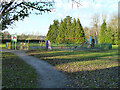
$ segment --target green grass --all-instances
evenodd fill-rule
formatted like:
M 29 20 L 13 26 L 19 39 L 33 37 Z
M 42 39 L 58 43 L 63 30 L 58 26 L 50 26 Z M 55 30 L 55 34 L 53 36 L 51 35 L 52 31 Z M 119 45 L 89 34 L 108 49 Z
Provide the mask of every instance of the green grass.
M 45 43 L 29 43 L 29 46 L 33 46 L 35 47 L 38 46 L 36 47 L 45 46 Z
M 112 49 L 118 49 L 118 45 L 112 45 Z
M 93 88 L 97 87 L 96 88 L 102 87 L 109 88 L 117 88 L 118 86 L 118 53 L 117 46 L 112 46 L 115 47 L 111 50 L 96 50 L 84 51 L 62 50 L 43 50 L 45 49 L 39 50 L 33 50 L 26 53 L 29 55 L 31 55 L 41 59 L 47 62 L 48 62 L 53 65 L 60 71 L 66 74 L 71 80 L 72 78 L 72 83 L 76 85 L 75 87 L 83 87 L 87 88 L 88 87 Z
M 31 67 L 18 57 L 15 55 L 11 53 L 7 52 L 3 52 L 2 55 L 2 87 L 5 88 L 36 88 L 37 84 L 37 75 L 33 68 Z
M 6 48 L 6 44 L 0 44 L 0 48 L 5 49 Z

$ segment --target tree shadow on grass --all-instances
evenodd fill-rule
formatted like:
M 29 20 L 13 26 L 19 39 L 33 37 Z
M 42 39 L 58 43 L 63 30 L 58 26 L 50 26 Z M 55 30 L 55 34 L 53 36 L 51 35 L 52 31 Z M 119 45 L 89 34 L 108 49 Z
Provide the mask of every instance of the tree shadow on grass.
M 48 62 L 53 65 L 57 65 L 62 64 L 73 62 L 85 61 L 89 61 L 100 60 L 98 59 L 102 60 L 106 60 L 117 61 L 118 59 L 118 58 L 114 56 L 117 56 L 117 53 L 113 53 L 115 54 L 107 54 L 99 55 L 101 54 L 91 56 L 87 55 L 89 56 L 74 57 L 69 57 L 69 56 L 66 58 L 62 58 L 62 56 L 58 58 L 55 58 L 53 55 L 53 58 L 47 56 L 39 55 L 40 56 L 36 55 L 34 56 L 37 57 Z M 116 58 L 111 58 L 114 57 Z
M 57 51 L 59 50 L 55 51 L 57 52 L 52 52 L 55 50 L 50 51 L 46 50 L 32 50 L 34 51 L 30 51 L 30 54 L 28 50 L 28 53 L 27 51 L 28 55 L 34 56 L 35 55 L 40 55 L 46 57 L 60 56 L 70 55 L 83 54 L 96 53 L 105 53 L 105 54 L 109 52 L 109 53 L 116 52 L 116 50 L 93 50 L 83 51 L 85 50 L 80 51 L 76 51 L 68 50 L 62 52 L 58 52 L 62 50 Z M 32 52 L 33 52 L 33 53 L 32 54 Z M 34 54 L 34 52 L 35 52 L 35 53 Z M 43 52 L 44 52 L 44 53 L 43 54 Z
M 52 51 L 37 51 L 37 50 L 36 51 L 33 51 L 34 52 L 30 51 L 30 53 L 29 52 L 27 52 L 28 53 L 28 55 L 31 55 L 31 56 L 38 55 L 42 56 L 42 57 L 55 57 L 55 56 L 65 56 L 65 55 L 77 55 L 77 54 L 83 54 L 83 55 L 86 55 L 86 54 L 94 54 L 95 53 L 101 54 L 104 53 L 104 54 L 107 54 L 108 53 L 118 52 L 116 50 L 108 50 L 108 51 L 107 50 L 106 51 L 95 51 L 95 50 L 94 51 L 63 51 L 63 52 L 57 52 L 57 51 L 56 52 L 52 52 Z M 36 51 L 37 51 L 37 52 Z
M 91 71 L 86 71 L 70 72 L 64 72 L 68 77 L 69 78 L 73 81 L 70 82 L 75 86 L 73 87 L 80 88 L 117 88 L 119 87 L 118 82 L 119 82 L 118 69 L 119 67 L 117 66 L 115 67 L 107 68 L 103 69 L 99 69 Z

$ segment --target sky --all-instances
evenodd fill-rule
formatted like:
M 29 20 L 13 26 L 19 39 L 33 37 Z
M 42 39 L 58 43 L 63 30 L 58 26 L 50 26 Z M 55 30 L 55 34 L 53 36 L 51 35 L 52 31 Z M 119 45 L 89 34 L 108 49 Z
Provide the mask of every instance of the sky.
M 102 15 L 106 15 L 107 17 L 107 21 L 108 23 L 111 18 L 111 16 L 117 14 L 118 12 L 118 3 L 120 0 L 94 0 L 94 3 L 93 0 L 80 0 L 81 6 L 78 9 L 76 4 L 73 5 L 73 9 L 72 6 L 72 0 L 54 0 L 55 2 L 55 11 L 47 13 L 42 13 L 42 15 L 38 15 L 32 14 L 28 17 L 23 20 L 25 21 L 22 21 L 16 22 L 14 27 L 12 29 L 11 27 L 5 30 L 6 31 L 7 31 L 11 34 L 23 34 L 21 33 L 28 34 L 47 35 L 47 33 L 49 29 L 50 24 L 53 24 L 53 20 L 57 19 L 57 20 L 61 21 L 61 19 L 63 19 L 67 16 L 71 16 L 73 18 L 79 18 L 81 23 L 83 27 L 92 27 L 91 21 L 92 23 L 92 17 L 96 14 L 98 14 L 100 17 L 100 25 L 102 22 Z M 80 1 L 79 0 L 75 0 L 78 1 Z

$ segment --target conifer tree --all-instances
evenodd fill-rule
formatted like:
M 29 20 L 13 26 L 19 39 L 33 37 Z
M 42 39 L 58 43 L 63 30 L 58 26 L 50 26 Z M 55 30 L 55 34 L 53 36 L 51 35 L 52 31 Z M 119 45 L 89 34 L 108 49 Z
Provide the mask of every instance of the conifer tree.
M 111 28 L 112 36 L 112 44 L 118 44 L 118 27 L 119 23 L 118 25 L 118 19 L 119 19 L 117 14 L 115 14 L 115 16 L 114 14 L 108 24 L 108 26 L 112 27 Z
M 75 37 L 76 25 L 76 19 L 74 18 L 72 25 L 72 37 L 74 38 Z
M 53 37 L 52 35 L 53 39 L 52 41 L 54 42 L 58 42 L 56 40 L 58 34 L 58 30 L 59 24 L 58 20 L 54 20 L 53 23 L 54 21 L 53 25 L 53 29 L 52 27 L 53 31 Z
M 72 23 L 72 20 L 71 22 L 72 17 L 68 16 L 63 20 L 61 20 L 60 25 L 58 21 L 59 20 L 54 20 L 54 21 L 53 25 L 50 25 L 49 30 L 47 34 L 47 39 L 51 41 L 52 42 L 62 43 L 64 37 L 65 38 L 76 38 L 76 40 L 73 40 L 77 43 L 82 43 L 82 39 L 83 41 L 82 37 L 83 38 L 85 38 L 85 34 L 82 26 L 79 19 L 78 19 L 76 23 L 75 17 Z M 64 42 L 67 43 L 71 43 L 72 41 L 72 39 L 65 39 Z M 78 38 L 82 38 L 80 39 L 78 39 Z
M 60 25 L 58 29 L 58 34 L 57 39 L 56 39 L 58 43 L 62 43 L 62 41 L 64 37 L 64 30 L 63 21 L 62 19 Z
M 106 22 L 107 21 L 103 20 L 103 24 L 101 26 L 100 33 L 99 42 L 102 43 L 106 43 L 106 30 L 107 30 L 106 26 Z
M 51 43 L 53 39 L 52 35 L 53 37 L 52 25 L 50 25 L 49 28 L 49 30 L 46 37 L 47 40 L 50 40 Z
M 112 44 L 118 45 L 118 29 L 116 29 L 114 35 L 114 43 Z
M 68 38 L 66 37 L 67 35 L 67 25 L 66 27 L 67 23 L 67 19 L 65 18 L 63 21 L 63 28 L 64 34 L 63 38 Z
M 71 18 L 73 17 L 67 16 L 66 15 L 67 23 L 66 36 L 67 38 L 71 38 Z M 67 39 L 67 41 L 66 39 L 67 43 L 71 43 L 71 39 Z
M 50 25 L 49 30 L 47 35 L 47 39 L 50 40 L 50 41 L 55 43 L 56 41 L 57 43 L 56 39 L 58 34 L 58 30 L 59 24 L 58 20 L 54 20 L 53 23 L 54 21 L 53 25 Z
M 75 36 L 76 24 L 76 19 L 74 18 L 72 23 L 71 26 L 71 33 L 70 34 L 71 38 L 73 38 L 74 40 Z M 73 41 L 73 43 L 74 43 L 74 42 Z
M 86 37 L 85 36 L 85 34 L 82 26 L 78 17 L 77 21 L 75 34 L 75 41 L 78 45 L 78 43 L 82 43 L 83 38 L 82 40 L 82 38 Z M 80 39 L 78 39 L 79 37 Z
M 109 26 L 106 33 L 106 43 L 112 43 L 112 31 L 110 26 Z

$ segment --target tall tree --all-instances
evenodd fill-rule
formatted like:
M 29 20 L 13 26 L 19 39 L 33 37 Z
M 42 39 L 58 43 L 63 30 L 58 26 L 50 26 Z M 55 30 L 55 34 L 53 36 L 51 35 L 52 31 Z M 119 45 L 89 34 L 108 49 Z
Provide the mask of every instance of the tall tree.
M 71 38 L 72 34 L 71 29 L 71 21 L 72 17 L 68 16 L 66 16 L 67 21 L 67 25 L 65 26 L 67 26 L 66 33 L 66 38 Z M 66 39 L 67 43 L 71 43 L 71 39 L 67 39 L 67 41 Z
M 89 39 L 90 35 L 90 29 L 88 27 L 84 27 L 85 37 L 87 39 Z
M 99 42 L 102 43 L 106 43 L 106 30 L 107 32 L 106 22 L 107 21 L 103 20 L 103 24 L 101 26 L 100 34 L 99 38 Z
M 76 37 L 75 42 L 78 43 L 82 43 L 82 41 L 83 39 L 81 38 L 85 38 L 85 34 L 82 26 L 78 17 L 77 21 L 75 34 L 75 39 Z M 76 39 L 79 38 L 81 39 Z
M 94 14 L 93 19 L 92 17 L 92 22 L 95 35 L 97 38 L 99 35 L 98 31 L 99 23 L 99 15 L 98 14 Z
M 53 25 L 50 25 L 49 30 L 47 35 L 47 39 L 50 40 L 50 41 L 55 43 L 56 41 L 57 43 L 56 39 L 58 35 L 58 30 L 59 24 L 58 20 L 54 20 L 53 23 Z
M 48 41 L 49 39 L 51 43 L 53 39 L 52 35 L 53 37 L 52 25 L 50 25 L 49 28 L 46 38 Z
M 53 37 L 52 35 L 53 39 L 53 42 L 57 42 L 56 39 L 58 35 L 58 33 L 59 21 L 58 20 L 54 20 L 53 27 Z
M 64 36 L 63 38 L 66 38 L 67 34 L 67 20 L 68 19 L 64 18 L 62 26 L 63 26 Z
M 118 16 L 117 15 L 113 15 L 109 23 L 108 22 L 108 26 L 112 27 L 111 28 L 112 36 L 112 42 L 113 40 L 112 44 L 118 44 Z
M 63 23 L 64 25 L 63 21 L 62 19 L 58 29 L 58 34 L 57 39 L 56 39 L 58 43 L 62 43 L 63 39 L 64 37 L 65 39 L 65 32 L 64 27 Z
M 71 27 L 71 35 L 72 33 L 71 37 L 74 38 L 75 38 L 76 25 L 76 19 L 74 17 Z
M 112 39 L 112 28 L 110 26 L 107 28 L 106 35 L 106 43 L 112 43 L 113 42 Z

